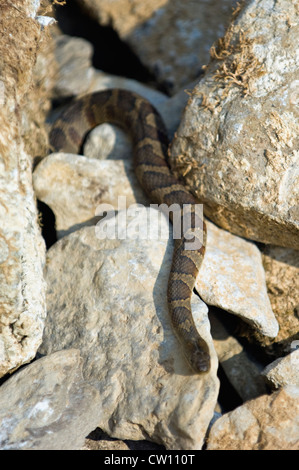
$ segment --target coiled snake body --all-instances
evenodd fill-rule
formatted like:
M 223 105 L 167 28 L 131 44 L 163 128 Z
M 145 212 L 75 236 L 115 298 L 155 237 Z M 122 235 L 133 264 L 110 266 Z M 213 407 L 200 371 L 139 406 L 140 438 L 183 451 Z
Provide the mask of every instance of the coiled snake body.
M 94 93 L 75 100 L 61 115 L 52 128 L 50 135 L 50 143 L 52 150 L 73 153 L 79 152 L 87 132 L 96 126 L 105 122 L 109 122 L 120 126 L 131 136 L 133 143 L 135 172 L 142 187 L 152 202 L 157 204 L 178 205 L 181 219 L 183 215 L 183 205 L 188 205 L 190 216 L 189 230 L 185 230 L 181 238 L 175 240 L 174 252 L 167 293 L 169 311 L 174 329 L 182 344 L 188 361 L 195 372 L 207 372 L 210 367 L 210 359 L 208 346 L 196 329 L 191 311 L 191 297 L 198 271 L 204 255 L 206 231 L 204 221 L 200 220 L 195 210 L 197 201 L 178 180 L 171 172 L 167 163 L 168 139 L 166 129 L 161 117 L 153 106 L 146 100 L 133 92 L 122 90 L 112 89 Z M 185 242 L 200 241 L 196 250 L 185 249 Z M 172 221 L 174 217 L 170 211 L 170 217 Z

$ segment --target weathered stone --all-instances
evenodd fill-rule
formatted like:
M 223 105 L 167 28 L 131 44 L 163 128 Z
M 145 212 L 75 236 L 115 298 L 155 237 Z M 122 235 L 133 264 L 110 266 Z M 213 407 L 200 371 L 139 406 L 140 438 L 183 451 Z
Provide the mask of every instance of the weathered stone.
M 171 149 L 171 164 L 174 170 L 184 177 L 187 184 L 205 205 L 205 213 L 213 221 L 222 227 L 241 236 L 267 243 L 298 249 L 299 243 L 298 211 L 299 207 L 298 161 L 299 127 L 297 100 L 299 87 L 298 76 L 299 58 L 296 50 L 299 39 L 297 0 L 246 0 L 224 36 L 211 51 L 213 59 L 207 68 L 205 76 L 193 91 Z
M 78 155 L 55 153 L 45 158 L 36 168 L 33 175 L 33 183 L 37 198 L 49 206 L 55 214 L 57 235 L 60 238 L 84 225 L 94 225 L 97 220 L 97 206 L 105 204 L 111 205 L 110 210 L 124 209 L 137 202 L 145 204 L 147 200 L 137 181 L 131 161 L 111 160 L 97 160 Z M 121 195 L 121 202 L 118 201 Z
M 261 344 L 266 347 L 269 352 L 273 353 L 277 356 L 285 355 L 285 353 L 290 351 L 292 341 L 299 340 L 299 251 L 276 246 L 269 246 L 264 249 L 262 254 L 266 277 L 267 288 L 272 307 L 280 326 L 280 330 L 275 340 L 270 342 L 267 338 L 254 334 L 254 338 Z
M 224 325 L 219 317 L 220 312 L 215 312 L 211 308 L 209 312 L 209 317 L 211 325 L 211 329 L 214 345 L 217 353 L 218 359 L 229 381 L 244 402 L 264 394 L 267 392 L 265 382 L 261 374 L 263 366 L 256 361 L 252 359 L 244 347 L 237 339 L 232 336 Z
M 118 160 L 132 160 L 132 146 L 130 137 L 121 129 L 113 125 L 104 123 L 92 130 L 88 135 L 84 145 L 83 154 L 89 158 L 95 158 L 101 160 L 107 159 Z
M 82 361 L 78 350 L 70 350 L 60 351 L 36 361 L 22 369 L 5 382 L 0 389 L 0 450 L 78 450 L 82 447 L 86 435 L 95 427 L 101 413 L 100 402 L 98 392 L 84 381 L 82 377 Z
M 71 97 L 86 93 L 91 85 L 95 71 L 91 64 L 93 49 L 92 45 L 87 41 L 83 39 L 75 37 L 71 37 L 66 35 L 60 35 L 55 38 L 55 55 L 58 68 L 58 72 L 53 93 L 54 97 L 57 98 Z
M 237 3 L 233 0 L 212 0 L 208 2 L 204 0 L 187 0 L 183 2 L 176 0 L 169 1 L 165 0 L 118 0 L 111 2 L 103 0 L 78 0 L 92 15 L 96 19 L 102 24 L 112 25 L 122 39 L 126 41 L 138 56 L 145 66 L 149 68 L 159 82 L 171 93 L 175 93 L 199 75 L 201 68 L 209 59 L 209 49 L 218 36 L 222 34 L 232 12 L 232 6 Z
M 48 287 L 47 301 L 48 309 L 47 323 L 40 352 L 48 354 L 62 348 L 79 348 L 84 361 L 83 367 L 85 379 L 99 390 L 103 405 L 103 412 L 97 425 L 110 435 L 119 439 L 147 439 L 164 445 L 169 449 L 200 449 L 209 423 L 213 415 L 218 393 L 217 362 L 209 332 L 209 325 L 206 306 L 194 295 L 192 305 L 194 319 L 200 332 L 206 339 L 210 347 L 212 362 L 211 371 L 204 375 L 193 374 L 172 328 L 168 312 L 166 294 L 173 245 L 169 241 L 169 226 L 163 215 L 159 215 L 162 238 L 148 240 L 148 216 L 152 217 L 150 231 L 152 238 L 158 228 L 157 211 L 145 208 L 137 215 L 121 212 L 116 217 L 105 221 L 112 231 L 116 222 L 120 235 L 118 239 L 97 239 L 94 227 L 85 227 L 59 241 L 48 252 L 46 275 Z M 127 225 L 122 219 L 127 215 Z
M 241 317 L 250 324 L 262 334 L 271 337 L 276 337 L 279 327 L 272 310 L 267 293 L 264 271 L 260 252 L 254 244 L 217 227 L 207 220 L 207 249 L 196 284 L 196 288 L 201 297 L 207 304 L 216 306 Z
M 130 161 L 96 160 L 69 154 L 58 153 L 51 155 L 43 160 L 36 169 L 33 176 L 34 186 L 38 199 L 50 206 L 55 215 L 58 239 L 84 225 L 93 225 L 101 214 L 101 210 L 120 210 L 128 208 L 135 203 L 148 205 L 148 201 L 138 183 Z M 200 272 L 196 286 L 197 290 L 204 301 L 210 305 L 214 305 L 240 316 L 264 335 L 275 337 L 278 331 L 278 325 L 271 308 L 267 293 L 264 273 L 259 250 L 252 243 L 230 234 L 207 221 L 208 237 L 208 248 Z M 103 208 L 104 204 L 109 204 L 110 208 Z
M 288 386 L 270 395 L 264 395 L 248 402 L 219 418 L 212 427 L 209 437 L 207 449 L 210 450 L 299 450 L 299 388 L 295 386 Z
M 294 348 L 293 352 L 282 358 L 276 360 L 267 366 L 262 373 L 271 384 L 276 388 L 288 385 L 295 385 L 299 387 L 299 349 Z M 293 344 L 299 348 L 299 341 L 293 341 Z
M 0 148 L 0 209 L 1 221 L 0 246 L 0 377 L 32 359 L 35 355 L 42 338 L 43 322 L 46 313 L 45 302 L 45 285 L 42 276 L 45 250 L 37 220 L 37 213 L 32 186 L 31 167 L 31 158 L 25 150 L 23 121 L 31 114 L 25 111 L 27 94 L 33 85 L 33 71 L 39 44 L 42 38 L 40 25 L 34 18 L 39 7 L 39 1 L 19 0 L 12 3 L 6 0 L 0 3 L 0 122 L 1 127 Z

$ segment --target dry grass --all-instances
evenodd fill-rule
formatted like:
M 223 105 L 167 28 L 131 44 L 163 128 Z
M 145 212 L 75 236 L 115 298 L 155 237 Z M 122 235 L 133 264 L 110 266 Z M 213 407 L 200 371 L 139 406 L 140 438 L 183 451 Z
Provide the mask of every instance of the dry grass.
M 254 40 L 248 37 L 248 34 L 242 30 L 236 33 L 236 27 L 233 21 L 223 37 L 218 39 L 215 45 L 211 47 L 210 52 L 211 57 L 220 62 L 218 67 L 214 75 L 215 80 L 222 83 L 225 89 L 225 97 L 232 86 L 236 86 L 240 88 L 245 96 L 251 93 L 254 80 L 265 73 L 262 63 L 256 57 L 253 53 Z M 233 13 L 233 19 L 234 21 L 242 9 L 243 3 L 238 3 Z

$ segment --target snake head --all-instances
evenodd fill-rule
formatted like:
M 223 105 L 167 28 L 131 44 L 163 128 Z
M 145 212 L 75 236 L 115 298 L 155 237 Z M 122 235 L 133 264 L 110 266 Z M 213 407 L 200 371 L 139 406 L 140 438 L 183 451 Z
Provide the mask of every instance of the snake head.
M 197 342 L 192 344 L 188 354 L 187 359 L 195 373 L 207 373 L 210 369 L 210 358 L 209 349 L 207 343 L 201 338 L 197 340 Z

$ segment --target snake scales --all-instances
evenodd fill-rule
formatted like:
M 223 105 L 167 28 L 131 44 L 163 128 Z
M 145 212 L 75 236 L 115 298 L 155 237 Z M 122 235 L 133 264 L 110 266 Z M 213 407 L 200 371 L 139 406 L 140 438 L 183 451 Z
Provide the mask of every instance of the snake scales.
M 138 179 L 143 189 L 153 203 L 171 205 L 178 204 L 181 218 L 183 204 L 189 204 L 191 225 L 189 226 L 192 236 L 203 240 L 197 250 L 185 250 L 185 241 L 190 242 L 190 234 L 184 232 L 182 237 L 175 240 L 172 265 L 169 277 L 167 294 L 169 311 L 174 329 L 183 346 L 185 354 L 192 368 L 196 373 L 209 371 L 210 365 L 210 359 L 208 346 L 196 329 L 191 311 L 191 297 L 198 271 L 204 255 L 205 247 L 206 230 L 204 222 L 198 218 L 195 212 L 195 206 L 198 202 L 177 179 L 171 172 L 167 163 L 168 139 L 166 129 L 161 117 L 155 109 L 147 100 L 132 92 L 123 90 L 112 89 L 91 94 L 78 99 L 71 103 L 54 124 L 50 133 L 50 145 L 53 150 L 74 153 L 79 152 L 87 132 L 96 126 L 104 122 L 109 122 L 121 126 L 131 137 L 133 142 L 135 171 Z

